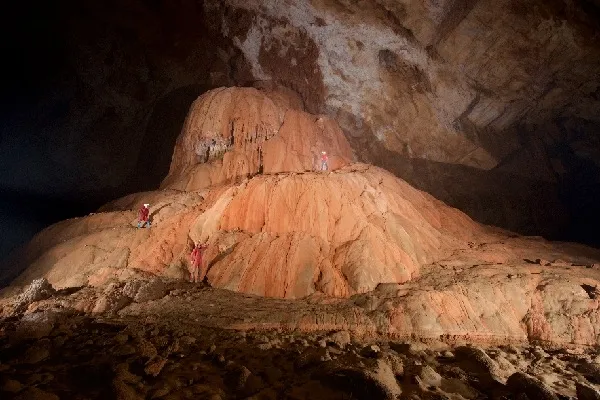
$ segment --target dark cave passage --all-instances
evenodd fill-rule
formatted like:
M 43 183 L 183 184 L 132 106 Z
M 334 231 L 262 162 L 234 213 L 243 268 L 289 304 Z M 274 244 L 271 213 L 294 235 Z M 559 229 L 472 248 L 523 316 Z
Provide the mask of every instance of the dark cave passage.
M 180 133 L 188 111 L 193 101 L 210 88 L 202 85 L 188 85 L 174 90 L 162 97 L 155 105 L 148 119 L 138 159 L 134 170 L 120 187 L 109 189 L 101 189 L 94 192 L 73 192 L 66 194 L 49 194 L 21 191 L 3 190 L 0 194 L 0 228 L 2 232 L 0 239 L 0 258 L 4 258 L 11 250 L 30 239 L 32 235 L 49 225 L 65 219 L 82 216 L 94 211 L 107 202 L 134 192 L 153 190 L 158 188 L 163 178 L 167 175 L 175 142 Z
M 3 75 L 0 93 L 0 166 L 4 172 L 0 177 L 0 260 L 17 246 L 24 243 L 44 227 L 61 220 L 88 214 L 107 202 L 133 192 L 156 189 L 168 171 L 174 145 L 190 105 L 203 92 L 214 86 L 207 84 L 211 70 L 225 70 L 229 66 L 218 59 L 216 50 L 222 42 L 203 24 L 203 5 L 189 0 L 175 8 L 164 2 L 142 2 L 134 0 L 123 3 L 62 0 L 54 3 L 35 1 L 31 4 L 9 4 L 2 16 L 0 44 L 5 67 L 9 73 Z
M 192 102 L 205 92 L 212 88 L 208 86 L 195 84 L 176 89 L 166 94 L 156 102 L 147 122 L 137 163 L 134 172 L 128 179 L 130 183 L 128 187 L 133 192 L 156 189 L 169 171 L 172 155 L 176 140 L 179 135 Z

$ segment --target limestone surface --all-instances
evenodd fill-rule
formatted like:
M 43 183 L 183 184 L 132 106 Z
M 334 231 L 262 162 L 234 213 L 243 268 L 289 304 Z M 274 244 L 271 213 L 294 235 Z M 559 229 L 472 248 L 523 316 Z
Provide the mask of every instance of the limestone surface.
M 288 93 L 260 91 L 252 88 L 220 88 L 208 92 L 196 100 L 191 107 L 182 132 L 177 141 L 168 177 L 163 182 L 162 187 L 183 190 L 197 190 L 220 183 L 261 173 L 301 172 L 321 169 L 320 160 L 323 150 L 329 155 L 329 170 L 334 170 L 348 164 L 355 156 L 337 123 L 325 116 L 315 116 L 302 111 L 298 98 Z
M 213 288 L 249 295 L 301 301 L 266 306 L 267 313 L 245 310 L 234 297 L 229 299 L 239 307 L 222 316 L 222 323 L 243 330 L 258 326 L 286 329 L 347 331 L 351 335 L 382 335 L 399 338 L 417 337 L 448 342 L 508 343 L 538 341 L 563 345 L 596 345 L 600 343 L 599 252 L 579 245 L 548 242 L 540 238 L 525 238 L 480 224 L 384 170 L 370 165 L 352 162 L 352 152 L 336 122 L 298 110 L 291 96 L 253 89 L 221 88 L 204 94 L 193 105 L 173 155 L 171 171 L 160 191 L 133 194 L 105 205 L 97 213 L 57 224 L 37 234 L 17 261 L 24 272 L 2 294 L 15 296 L 34 279 L 44 278 L 60 292 L 86 286 L 98 288 L 100 295 L 79 299 L 72 307 L 83 312 L 137 314 L 141 312 L 182 317 L 200 311 L 169 303 L 168 288 L 160 279 L 182 281 L 188 279 L 189 255 L 195 242 L 209 243 L 200 273 Z M 149 201 L 152 228 L 136 228 L 136 208 Z M 330 171 L 315 171 L 313 158 L 325 146 L 330 156 Z M 506 379 L 508 371 L 477 355 L 497 379 Z M 7 314 L 23 312 L 8 306 Z M 315 305 L 309 313 L 303 304 Z

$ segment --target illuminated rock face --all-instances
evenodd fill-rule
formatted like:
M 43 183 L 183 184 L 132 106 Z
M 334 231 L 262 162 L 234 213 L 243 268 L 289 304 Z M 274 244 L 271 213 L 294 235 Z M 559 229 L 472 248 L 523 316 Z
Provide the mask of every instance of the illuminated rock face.
M 158 274 L 170 274 L 186 265 L 191 242 L 210 241 L 208 281 L 215 286 L 264 296 L 298 298 L 319 291 L 333 296 L 344 297 L 373 290 L 379 283 L 408 281 L 419 273 L 420 265 L 430 262 L 483 229 L 463 214 L 420 192 L 384 170 L 364 164 L 351 164 L 352 152 L 342 132 L 334 121 L 293 109 L 293 98 L 282 102 L 282 97 L 253 89 L 230 88 L 213 90 L 200 97 L 192 106 L 174 152 L 170 174 L 165 181 L 163 191 L 130 196 L 103 208 L 104 213 L 61 223 L 46 230 L 30 244 L 31 266 L 18 280 L 22 281 L 41 273 L 57 287 L 103 282 L 132 268 Z M 133 214 L 139 201 L 151 203 L 153 227 L 146 230 L 134 229 Z M 317 171 L 322 149 L 329 154 L 329 171 Z M 129 208 L 134 211 L 115 211 Z
M 302 297 L 316 291 L 339 297 L 370 291 L 382 282 L 406 282 L 419 274 L 420 265 L 429 262 L 445 252 L 449 247 L 478 231 L 478 226 L 465 216 L 419 192 L 380 169 L 359 164 L 330 174 L 307 174 L 287 176 L 261 176 L 250 181 L 237 191 L 222 212 L 217 238 L 224 240 L 231 252 L 213 265 L 207 275 L 213 285 L 233 290 L 278 297 Z M 200 218 L 199 224 L 192 227 L 192 232 L 202 238 L 212 236 L 212 226 Z
M 179 279 L 188 278 L 189 256 L 194 243 L 208 242 L 201 273 L 212 287 L 261 296 L 291 299 L 307 298 L 336 304 L 334 312 L 294 313 L 284 316 L 262 316 L 265 326 L 314 330 L 349 329 L 358 333 L 495 343 L 542 340 L 559 343 L 598 344 L 600 252 L 566 243 L 555 245 L 538 238 L 524 238 L 475 223 L 463 213 L 418 190 L 383 169 L 353 161 L 349 145 L 334 121 L 302 111 L 293 96 L 266 90 L 223 88 L 207 92 L 193 104 L 173 155 L 170 173 L 161 190 L 134 194 L 105 205 L 97 213 L 59 223 L 39 233 L 13 262 L 25 270 L 3 294 L 10 294 L 42 277 L 58 289 L 90 285 L 101 289 L 115 282 L 134 282 L 154 276 Z M 313 153 L 324 146 L 331 155 L 330 171 L 313 171 Z M 136 228 L 137 207 L 150 202 L 152 228 Z M 96 303 L 95 312 L 102 312 L 113 303 Z
M 251 88 L 220 88 L 205 94 L 193 104 L 181 134 L 176 143 L 169 175 L 163 183 L 163 187 L 191 190 L 196 190 L 240 177 L 246 177 L 260 173 L 303 172 L 321 170 L 321 155 L 324 150 L 328 155 L 329 170 L 335 170 L 349 163 L 355 157 L 342 131 L 335 122 L 324 116 L 315 116 L 301 111 L 301 102 L 294 95 L 282 93 L 267 93 Z

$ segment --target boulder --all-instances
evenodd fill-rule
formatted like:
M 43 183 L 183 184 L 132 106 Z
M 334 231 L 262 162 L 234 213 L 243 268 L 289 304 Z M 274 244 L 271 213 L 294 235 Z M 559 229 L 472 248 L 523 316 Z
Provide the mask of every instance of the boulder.
M 14 312 L 21 312 L 27 309 L 27 308 L 31 303 L 46 299 L 55 294 L 55 290 L 45 277 L 33 280 L 29 286 L 15 299 L 14 306 Z
M 526 394 L 528 398 L 532 399 L 547 400 L 558 400 L 559 398 L 547 385 L 535 378 L 522 372 L 516 372 L 507 379 L 507 386 L 513 393 L 517 394 L 522 393 Z
M 600 364 L 587 361 L 583 361 L 583 362 L 577 365 L 576 369 L 580 372 L 591 382 L 598 384 L 600 384 Z
M 397 398 L 403 393 L 392 369 L 384 359 L 373 360 L 368 366 L 361 368 L 354 368 L 337 365 L 329 366 L 323 377 L 323 382 L 330 385 L 333 385 L 340 389 L 351 393 L 361 399 L 368 399 L 372 398 L 393 400 Z
M 345 348 L 345 346 L 351 343 L 351 336 L 349 332 L 347 331 L 338 331 L 328 336 L 328 341 L 332 342 L 341 348 Z
M 579 382 L 576 382 L 576 391 L 578 400 L 600 400 L 600 390 L 596 388 L 591 385 Z
M 49 335 L 54 328 L 59 318 L 59 314 L 49 311 L 42 311 L 24 315 L 17 325 L 15 333 L 11 336 L 11 340 L 16 341 L 34 339 L 39 339 Z
M 134 297 L 134 301 L 140 303 L 159 299 L 163 297 L 167 294 L 168 288 L 166 284 L 159 278 L 155 278 L 151 280 L 142 284 L 139 288 L 137 292 Z
M 455 349 L 456 356 L 470 361 L 476 364 L 480 368 L 482 372 L 485 372 L 492 376 L 493 378 L 501 380 L 501 371 L 497 364 L 493 359 L 488 356 L 484 350 L 478 347 L 474 346 L 461 346 Z
M 441 375 L 434 370 L 431 366 L 427 365 L 421 368 L 416 378 L 419 385 L 425 390 L 432 387 L 440 387 L 442 383 L 442 379 Z

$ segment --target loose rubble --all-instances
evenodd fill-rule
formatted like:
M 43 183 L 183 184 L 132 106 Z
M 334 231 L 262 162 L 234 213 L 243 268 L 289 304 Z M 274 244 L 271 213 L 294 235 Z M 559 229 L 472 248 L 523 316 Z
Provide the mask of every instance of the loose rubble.
M 52 297 L 30 303 L 32 311 L 15 315 L 9 302 L 4 302 L 1 310 L 12 312 L 0 319 L 0 397 L 10 399 L 114 398 L 119 399 L 233 399 L 237 398 L 260 399 L 516 399 L 525 400 L 577 398 L 581 400 L 597 400 L 600 392 L 596 373 L 600 359 L 600 348 L 583 346 L 564 348 L 540 344 L 493 346 L 457 346 L 441 342 L 395 340 L 384 335 L 361 335 L 345 330 L 262 329 L 259 319 L 242 329 L 230 329 L 236 317 L 232 300 L 225 291 L 176 281 L 150 279 L 133 284 L 112 286 L 108 292 L 118 291 L 126 297 L 139 293 L 141 288 L 162 288 L 156 294 L 129 304 L 117 311 L 88 312 L 72 309 L 86 297 L 102 297 L 105 293 L 99 289 L 86 288 L 67 294 L 56 293 Z M 242 312 L 254 314 L 265 308 L 278 313 L 272 299 L 252 297 L 252 304 Z M 158 316 L 154 311 L 158 301 L 169 313 Z M 191 311 L 200 304 L 216 311 L 195 313 Z M 187 319 L 173 311 L 179 308 L 187 310 Z M 238 298 L 238 305 L 244 295 L 228 292 Z M 306 302 L 306 310 L 316 305 Z

